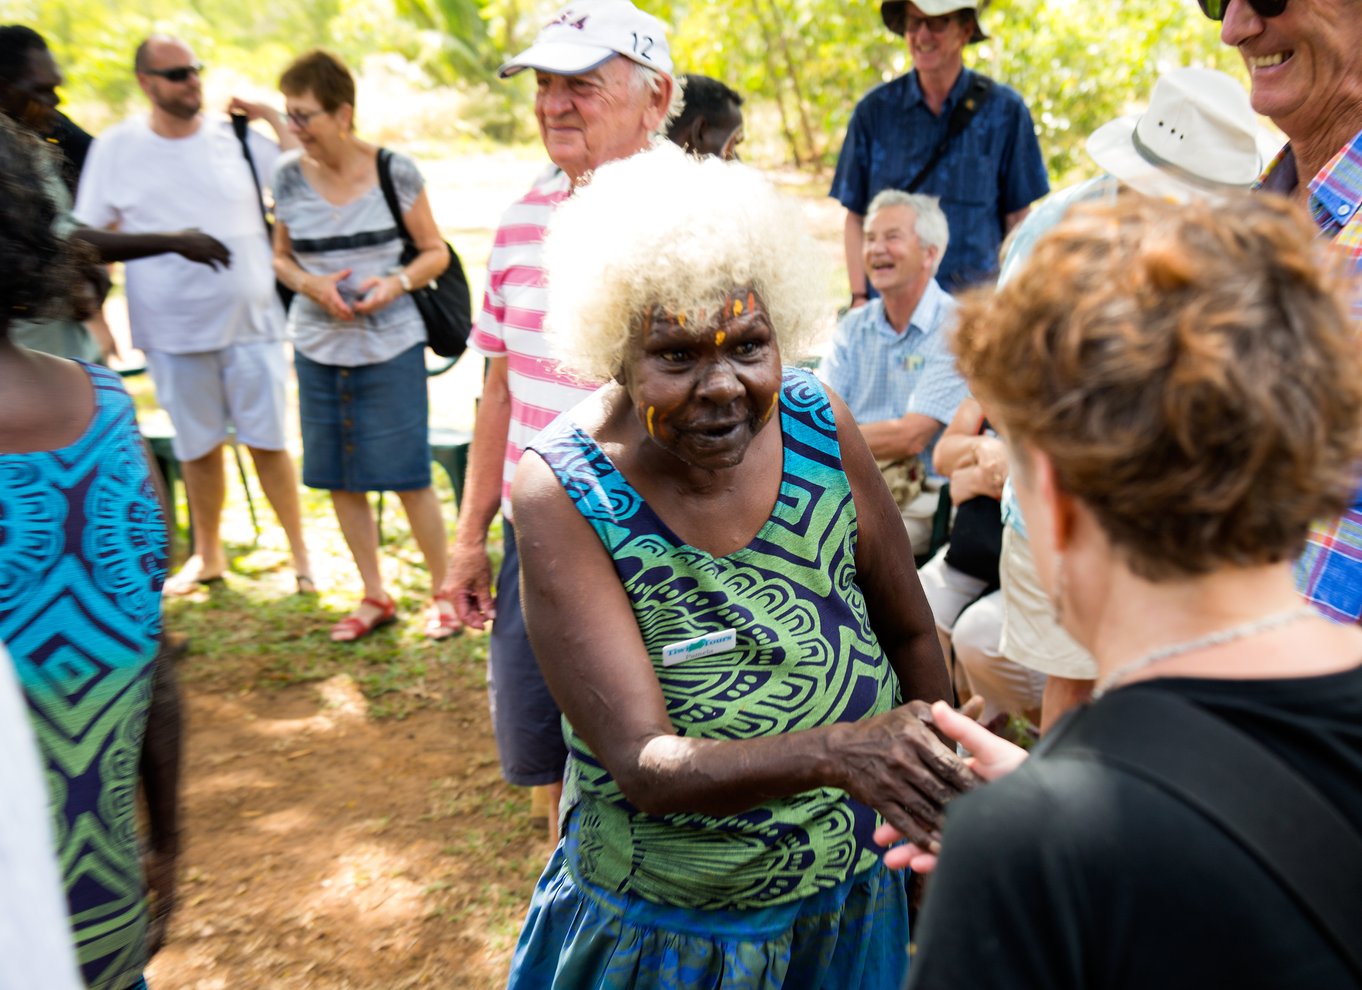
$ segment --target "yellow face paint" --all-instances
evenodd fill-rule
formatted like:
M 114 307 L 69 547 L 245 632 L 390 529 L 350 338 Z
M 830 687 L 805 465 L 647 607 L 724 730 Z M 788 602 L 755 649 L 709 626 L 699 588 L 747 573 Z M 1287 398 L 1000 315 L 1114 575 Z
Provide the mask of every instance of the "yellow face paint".
M 680 327 L 684 328 L 686 325 L 686 317 L 684 311 L 677 313 L 677 322 Z
M 721 346 L 726 338 L 726 333 L 721 330 L 716 332 L 714 342 L 716 347 Z
M 650 437 L 655 438 L 654 422 L 655 406 L 649 406 L 647 410 L 646 419 L 646 429 Z
M 763 417 L 763 422 L 769 421 L 769 420 L 775 412 L 778 406 L 779 398 L 779 391 L 778 391 L 772 395 L 772 400 L 768 408 Z
M 744 310 L 743 304 L 741 300 L 734 300 L 732 310 L 734 316 L 736 317 L 741 315 Z

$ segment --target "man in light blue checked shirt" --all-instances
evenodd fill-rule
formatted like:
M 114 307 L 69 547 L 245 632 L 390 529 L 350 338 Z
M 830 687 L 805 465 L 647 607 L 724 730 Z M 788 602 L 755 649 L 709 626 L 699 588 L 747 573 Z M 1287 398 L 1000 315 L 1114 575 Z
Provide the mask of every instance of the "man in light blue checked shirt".
M 927 551 L 937 499 L 934 485 L 922 490 L 921 481 L 929 472 L 934 444 L 967 393 L 948 342 L 957 304 L 934 279 L 949 240 L 948 224 L 936 198 L 887 189 L 872 200 L 865 219 L 862 258 L 868 279 L 880 296 L 845 315 L 819 372 L 823 380 L 846 401 L 869 446 L 896 492 L 915 551 Z M 890 479 L 906 461 L 916 481 L 905 490 Z

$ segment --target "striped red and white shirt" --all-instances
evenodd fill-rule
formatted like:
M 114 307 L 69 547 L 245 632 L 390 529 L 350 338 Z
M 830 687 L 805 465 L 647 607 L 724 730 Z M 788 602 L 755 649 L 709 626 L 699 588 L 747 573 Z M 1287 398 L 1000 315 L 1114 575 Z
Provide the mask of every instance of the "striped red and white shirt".
M 529 442 L 561 413 L 574 406 L 598 386 L 568 376 L 550 356 L 543 329 L 547 292 L 542 253 L 545 232 L 554 209 L 571 194 L 571 181 L 562 173 L 541 181 L 503 214 L 489 259 L 484 303 L 468 343 L 476 351 L 489 358 L 507 357 L 511 412 L 502 483 L 502 510 L 504 518 L 511 519 L 511 482 L 520 459 Z

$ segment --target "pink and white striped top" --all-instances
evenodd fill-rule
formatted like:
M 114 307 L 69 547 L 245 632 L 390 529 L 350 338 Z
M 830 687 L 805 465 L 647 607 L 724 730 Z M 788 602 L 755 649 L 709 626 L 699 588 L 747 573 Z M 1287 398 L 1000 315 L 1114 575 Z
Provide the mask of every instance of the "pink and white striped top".
M 542 249 L 545 231 L 554 208 L 571 194 L 571 184 L 566 174 L 560 173 L 536 185 L 503 214 L 489 259 L 484 302 L 468 344 L 476 351 L 489 358 L 506 357 L 511 400 L 510 421 L 502 478 L 502 510 L 504 518 L 511 519 L 511 482 L 524 449 L 542 429 L 598 386 L 585 384 L 563 372 L 549 354 L 543 328 L 546 305 L 546 274 L 543 268 Z

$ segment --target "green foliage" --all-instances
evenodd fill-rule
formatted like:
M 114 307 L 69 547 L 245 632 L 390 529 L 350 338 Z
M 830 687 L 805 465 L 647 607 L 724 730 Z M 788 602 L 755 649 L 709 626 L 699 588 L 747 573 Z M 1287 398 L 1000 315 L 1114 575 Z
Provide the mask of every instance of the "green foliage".
M 101 102 L 113 120 L 127 112 L 137 93 L 129 62 L 137 40 L 156 29 L 188 39 L 210 67 L 227 67 L 260 84 L 271 85 L 286 61 L 307 47 L 327 46 L 358 67 L 368 55 L 391 53 L 406 61 L 429 85 L 458 87 L 464 96 L 458 112 L 478 131 L 498 141 L 527 140 L 533 135 L 529 84 L 495 79 L 496 66 L 528 44 L 560 0 L 200 0 L 144 0 L 136 5 L 94 0 L 0 0 L 0 20 L 30 23 L 47 35 L 71 80 L 69 96 L 77 103 Z M 1243 76 L 1237 56 L 1219 43 L 1216 29 L 1189 0 L 1171 3 L 1148 0 L 996 0 L 982 19 L 992 39 L 967 51 L 966 62 L 1017 88 L 1030 106 L 1055 184 L 1091 171 L 1082 141 L 1096 126 L 1144 102 L 1158 73 L 1180 65 L 1215 66 Z M 883 28 L 875 1 L 850 4 L 834 0 L 638 0 L 640 5 L 673 26 L 673 52 L 678 71 L 697 71 L 722 79 L 747 96 L 753 120 L 771 121 L 786 159 L 824 170 L 834 162 L 854 105 L 865 91 L 909 69 L 907 44 Z
M 1174 3 L 1110 0 L 998 0 L 982 17 L 991 40 L 966 50 L 966 62 L 1019 90 L 1031 108 L 1053 179 L 1091 170 L 1081 145 L 1095 127 L 1144 102 L 1157 74 L 1183 64 L 1217 67 L 1244 77 L 1238 57 L 1219 43 L 1216 29 L 1189 0 Z M 749 97 L 780 105 L 786 147 L 791 158 L 829 165 L 835 158 L 855 103 L 867 90 L 909 69 L 907 44 L 884 29 L 876 2 L 852 5 L 821 0 L 738 0 L 724 4 L 697 0 L 675 6 L 681 13 L 674 45 L 679 71 L 697 71 L 722 79 Z

